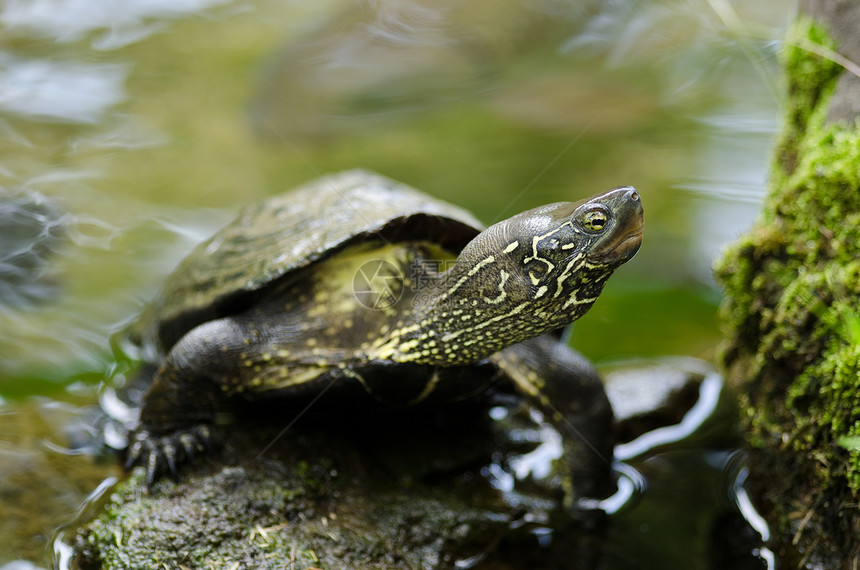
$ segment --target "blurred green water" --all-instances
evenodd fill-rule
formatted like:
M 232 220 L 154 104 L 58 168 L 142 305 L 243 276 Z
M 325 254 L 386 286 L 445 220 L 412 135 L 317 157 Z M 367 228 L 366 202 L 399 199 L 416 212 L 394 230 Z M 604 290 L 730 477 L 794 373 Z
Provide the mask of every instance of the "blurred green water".
M 109 337 L 139 310 L 178 259 L 248 202 L 336 169 L 370 168 L 466 207 L 488 223 L 545 202 L 586 197 L 616 185 L 635 184 L 646 207 L 646 235 L 640 255 L 618 272 L 593 310 L 573 328 L 572 343 L 596 362 L 672 354 L 710 357 L 720 337 L 715 312 L 720 298 L 709 277 L 710 261 L 722 245 L 749 224 L 764 189 L 770 137 L 777 126 L 776 51 L 789 2 L 732 3 L 740 25 L 721 19 L 717 0 L 666 0 L 646 2 L 386 2 L 196 1 L 184 3 L 132 2 L 120 9 L 87 10 L 96 0 L 75 2 L 6 2 L 0 16 L 0 200 L 32 215 L 34 202 L 49 204 L 51 216 L 28 216 L 37 229 L 56 219 L 61 232 L 32 232 L 22 251 L 11 256 L 12 218 L 0 213 L 0 281 L 16 293 L 0 296 L 0 396 L 13 416 L 34 394 L 69 400 L 67 386 L 98 385 L 112 365 Z

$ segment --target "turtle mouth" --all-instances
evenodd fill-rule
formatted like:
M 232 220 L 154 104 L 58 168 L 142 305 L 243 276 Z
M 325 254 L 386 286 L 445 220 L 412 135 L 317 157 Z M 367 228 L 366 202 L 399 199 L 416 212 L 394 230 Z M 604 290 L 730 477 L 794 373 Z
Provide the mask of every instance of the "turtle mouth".
M 633 258 L 640 248 L 642 241 L 642 230 L 641 226 L 630 233 L 626 234 L 612 244 L 604 251 L 594 255 L 591 259 L 606 264 L 621 264 L 626 262 Z
M 642 231 L 627 236 L 622 239 L 621 242 L 608 252 L 607 256 L 612 258 L 619 262 L 625 262 L 631 259 L 638 251 L 642 242 Z

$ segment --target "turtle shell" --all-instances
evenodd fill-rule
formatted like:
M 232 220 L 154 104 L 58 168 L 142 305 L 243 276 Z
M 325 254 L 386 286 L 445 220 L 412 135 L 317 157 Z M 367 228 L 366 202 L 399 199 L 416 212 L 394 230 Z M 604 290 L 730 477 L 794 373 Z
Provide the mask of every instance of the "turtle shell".
M 296 277 L 299 272 L 348 246 L 370 241 L 385 243 L 423 241 L 434 243 L 453 253 L 459 252 L 482 228 L 481 224 L 468 212 L 403 184 L 367 171 L 353 170 L 325 176 L 293 190 L 245 208 L 236 219 L 194 249 L 177 267 L 143 317 L 142 331 L 145 338 L 157 342 L 161 351 L 166 351 L 187 332 L 201 323 L 228 315 L 253 305 L 260 292 L 288 277 Z

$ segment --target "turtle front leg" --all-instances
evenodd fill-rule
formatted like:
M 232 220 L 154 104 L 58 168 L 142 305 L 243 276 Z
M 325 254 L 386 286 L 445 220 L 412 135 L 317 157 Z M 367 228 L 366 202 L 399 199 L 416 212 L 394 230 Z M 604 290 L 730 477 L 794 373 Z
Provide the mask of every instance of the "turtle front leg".
M 574 512 L 583 499 L 603 499 L 615 491 L 615 484 L 612 474 L 614 437 L 613 432 L 614 416 L 600 378 L 593 366 L 583 357 L 550 335 L 544 335 L 502 350 L 490 359 L 512 380 L 517 388 L 528 397 L 543 415 L 561 434 L 563 442 L 565 508 Z
M 157 372 L 151 385 L 143 398 L 139 425 L 132 435 L 125 453 L 125 470 L 139 465 L 145 468 L 148 486 L 165 473 L 176 475 L 178 466 L 211 449 L 214 436 L 213 423 L 219 399 L 223 391 L 219 386 L 219 372 L 223 372 L 230 359 L 230 351 L 224 350 L 223 337 L 225 322 L 213 321 L 193 329 L 174 346 Z
M 137 464 L 145 468 L 147 485 L 151 485 L 157 478 L 167 473 L 175 475 L 179 466 L 211 448 L 213 439 L 213 420 L 215 412 L 215 399 L 211 393 L 211 385 L 201 387 L 193 397 L 195 386 L 204 383 L 184 378 L 181 370 L 168 361 L 160 368 L 154 381 L 144 397 L 139 426 L 132 434 L 125 453 L 125 469 L 129 470 Z

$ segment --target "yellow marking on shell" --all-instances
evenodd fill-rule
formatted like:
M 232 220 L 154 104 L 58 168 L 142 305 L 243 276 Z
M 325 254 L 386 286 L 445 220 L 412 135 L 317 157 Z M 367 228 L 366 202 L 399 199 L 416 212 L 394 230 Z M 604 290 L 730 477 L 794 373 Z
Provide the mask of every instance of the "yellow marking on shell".
M 312 380 L 317 377 L 327 369 L 325 368 L 309 368 L 302 371 L 296 371 L 289 375 L 287 382 L 279 383 L 279 387 L 286 387 L 304 384 Z

